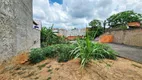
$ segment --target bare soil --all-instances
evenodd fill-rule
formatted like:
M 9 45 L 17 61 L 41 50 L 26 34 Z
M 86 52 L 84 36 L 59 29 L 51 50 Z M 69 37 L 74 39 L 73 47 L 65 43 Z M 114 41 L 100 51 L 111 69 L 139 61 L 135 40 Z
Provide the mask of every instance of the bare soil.
M 102 60 L 98 60 L 96 61 L 92 60 L 84 69 L 80 67 L 80 63 L 79 65 L 80 60 L 79 59 L 71 60 L 67 62 L 63 63 L 58 63 L 56 60 L 52 59 L 48 59 L 37 64 L 30 64 L 27 62 L 24 64 L 18 64 L 12 63 L 10 62 L 6 64 L 6 63 L 0 66 L 0 80 L 142 80 L 142 64 L 137 63 L 126 59 L 121 58 L 117 58 L 117 60 L 107 60 L 109 59 Z

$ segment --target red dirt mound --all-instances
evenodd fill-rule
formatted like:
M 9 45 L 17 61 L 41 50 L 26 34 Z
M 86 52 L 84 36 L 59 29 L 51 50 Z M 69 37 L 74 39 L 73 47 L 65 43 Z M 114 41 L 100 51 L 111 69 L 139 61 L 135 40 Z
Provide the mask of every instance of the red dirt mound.
M 17 56 L 13 58 L 13 62 L 17 64 L 23 64 L 27 62 L 29 58 L 28 57 L 29 52 L 21 52 L 21 53 L 17 55 Z

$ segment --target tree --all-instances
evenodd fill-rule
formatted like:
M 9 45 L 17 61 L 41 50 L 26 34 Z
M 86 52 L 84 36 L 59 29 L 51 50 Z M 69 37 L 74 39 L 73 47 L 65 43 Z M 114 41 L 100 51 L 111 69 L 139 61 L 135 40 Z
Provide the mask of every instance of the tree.
M 108 26 L 112 27 L 116 27 L 120 25 L 125 25 L 130 22 L 139 22 L 142 18 L 142 14 L 136 13 L 134 11 L 130 10 L 129 11 L 119 12 L 121 13 L 114 14 L 108 18 L 107 19 Z
M 90 25 L 91 27 L 88 32 L 88 34 L 90 37 L 90 39 L 93 39 L 99 36 L 103 33 L 103 28 L 102 28 L 100 20 L 95 19 L 93 20 L 89 23 L 89 27 Z
M 92 26 L 93 28 L 96 27 L 101 27 L 101 22 L 99 20 L 95 19 L 93 20 L 89 23 L 89 26 Z

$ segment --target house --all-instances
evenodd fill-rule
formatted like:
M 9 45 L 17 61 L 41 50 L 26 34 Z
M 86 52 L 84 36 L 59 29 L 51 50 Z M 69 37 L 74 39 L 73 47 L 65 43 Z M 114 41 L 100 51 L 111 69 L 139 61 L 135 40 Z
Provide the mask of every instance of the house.
M 54 28 L 53 31 L 57 36 L 63 36 L 67 38 L 65 39 L 72 40 L 73 40 L 79 37 L 82 38 L 86 35 L 86 28 L 80 29 L 68 29 L 70 30 L 64 29 Z
M 73 40 L 79 37 L 79 38 L 83 38 L 86 34 L 86 29 L 70 29 L 72 30 L 67 30 L 66 36 L 68 40 Z
M 140 28 L 141 25 L 140 22 L 129 22 L 128 24 L 129 28 Z

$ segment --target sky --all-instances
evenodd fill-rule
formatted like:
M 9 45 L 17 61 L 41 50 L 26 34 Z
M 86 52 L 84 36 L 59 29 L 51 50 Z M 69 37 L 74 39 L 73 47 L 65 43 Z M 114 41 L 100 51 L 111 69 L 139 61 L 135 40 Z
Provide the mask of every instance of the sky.
M 49 27 L 53 24 L 54 24 L 54 28 L 63 28 L 67 29 L 80 28 L 85 28 L 91 20 L 96 19 L 98 19 L 102 21 L 104 20 L 113 14 L 117 14 L 116 13 L 128 10 L 132 10 L 138 13 L 142 13 L 142 0 L 33 0 L 33 19 L 35 20 L 39 20 L 41 21 L 43 26 Z

